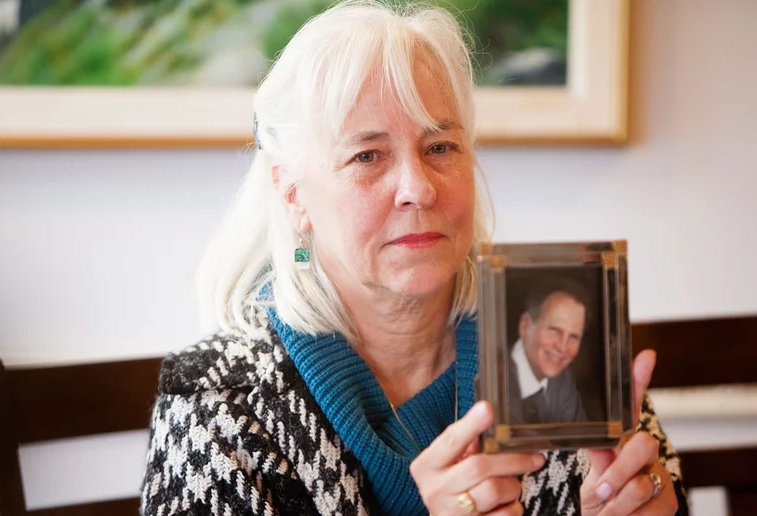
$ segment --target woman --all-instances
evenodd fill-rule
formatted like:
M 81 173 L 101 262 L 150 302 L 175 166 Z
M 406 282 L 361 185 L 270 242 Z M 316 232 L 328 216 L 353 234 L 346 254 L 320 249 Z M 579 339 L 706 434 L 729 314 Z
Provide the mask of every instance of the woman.
M 287 46 L 258 90 L 255 102 L 257 149 L 252 167 L 239 196 L 208 250 L 200 272 L 200 293 L 209 325 L 221 330 L 203 342 L 167 358 L 160 376 L 161 394 L 155 407 L 142 506 L 144 514 L 479 514 L 632 514 L 674 514 L 681 494 L 677 460 L 648 405 L 642 409 L 642 429 L 620 451 L 478 454 L 476 439 L 492 421 L 492 409 L 485 401 L 474 405 L 473 382 L 476 366 L 472 245 L 486 236 L 474 180 L 472 80 L 471 64 L 458 24 L 441 9 L 398 10 L 372 2 L 351 2 L 337 6 L 307 23 Z M 636 393 L 640 404 L 655 360 L 643 354 L 635 364 Z

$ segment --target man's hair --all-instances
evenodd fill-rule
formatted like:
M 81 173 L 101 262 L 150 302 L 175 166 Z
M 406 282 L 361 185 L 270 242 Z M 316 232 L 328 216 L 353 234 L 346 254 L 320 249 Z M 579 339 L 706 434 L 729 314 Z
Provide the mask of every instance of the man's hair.
M 447 93 L 471 147 L 474 137 L 473 73 L 465 35 L 454 17 L 444 9 L 366 0 L 344 1 L 308 21 L 287 44 L 258 88 L 254 101 L 258 143 L 252 165 L 235 199 L 207 249 L 198 272 L 197 281 L 203 329 L 254 332 L 255 324 L 249 321 L 249 307 L 265 298 L 272 302 L 282 320 L 300 332 L 311 334 L 339 332 L 349 340 L 356 334 L 335 289 L 319 263 L 318 250 L 312 247 L 309 235 L 299 235 L 290 222 L 279 189 L 294 188 L 301 177 L 304 142 L 336 140 L 364 85 L 378 72 L 386 95 L 395 99 L 409 117 L 427 130 L 437 126 L 423 105 L 413 77 L 413 60 L 421 59 L 436 69 L 439 86 Z M 457 274 L 450 323 L 475 310 L 475 269 L 470 252 Z M 481 204 L 482 195 L 477 190 L 474 209 L 474 243 L 487 238 L 487 215 L 492 208 Z M 292 256 L 301 236 L 310 249 L 311 269 L 304 271 L 297 270 Z M 278 189 L 272 181 L 272 166 L 280 164 Z
M 585 317 L 584 324 L 588 323 L 590 311 L 589 308 L 590 297 L 587 290 L 583 286 L 576 282 L 567 278 L 561 278 L 537 283 L 534 287 L 530 289 L 526 297 L 525 311 L 529 314 L 532 320 L 536 321 L 540 316 L 545 301 L 552 295 L 560 292 L 584 306 L 585 312 Z

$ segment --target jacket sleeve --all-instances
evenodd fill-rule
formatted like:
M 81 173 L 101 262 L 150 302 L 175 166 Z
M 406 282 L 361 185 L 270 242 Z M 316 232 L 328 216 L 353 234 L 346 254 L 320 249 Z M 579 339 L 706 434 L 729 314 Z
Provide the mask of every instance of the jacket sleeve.
M 145 475 L 142 486 L 140 511 L 141 515 L 196 514 L 229 515 L 262 515 L 309 514 L 313 512 L 312 503 L 288 461 L 276 448 L 270 437 L 252 416 L 246 401 L 247 393 L 240 389 L 212 390 L 187 394 L 163 394 L 158 397 L 153 412 Z
M 649 396 L 645 396 L 642 405 L 641 415 L 639 421 L 638 430 L 644 431 L 648 432 L 659 441 L 659 460 L 666 468 L 671 475 L 679 506 L 677 516 L 688 516 L 689 512 L 685 490 L 683 486 L 680 467 L 680 460 L 678 454 L 661 427 Z

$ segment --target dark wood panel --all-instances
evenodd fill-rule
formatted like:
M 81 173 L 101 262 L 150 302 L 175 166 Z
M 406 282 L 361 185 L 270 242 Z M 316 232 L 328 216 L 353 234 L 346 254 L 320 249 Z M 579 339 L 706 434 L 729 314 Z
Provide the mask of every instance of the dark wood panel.
M 682 473 L 686 486 L 690 488 L 723 485 L 727 485 L 736 488 L 754 489 L 757 484 L 757 448 L 734 448 L 684 452 L 680 454 L 681 458 Z
M 139 503 L 139 498 L 124 499 L 101 502 L 44 509 L 29 511 L 26 514 L 30 516 L 134 516 L 138 513 Z
M 753 516 L 757 515 L 757 488 L 753 488 L 751 489 L 736 489 L 728 490 L 727 497 L 730 510 L 730 516 Z
M 757 316 L 632 324 L 632 338 L 634 354 L 642 349 L 650 348 L 655 349 L 658 355 L 658 362 L 651 385 L 653 387 L 674 387 L 757 382 Z
M 10 410 L 11 402 L 8 386 L 6 370 L 0 361 L 0 515 L 15 515 L 24 514 L 25 506 L 23 496 L 22 486 L 17 449 L 13 427 L 14 413 Z
M 16 436 L 19 444 L 30 442 L 94 434 L 148 428 L 151 408 L 156 396 L 159 370 L 162 358 L 29 369 L 10 369 L 7 373 L 7 381 L 15 415 Z

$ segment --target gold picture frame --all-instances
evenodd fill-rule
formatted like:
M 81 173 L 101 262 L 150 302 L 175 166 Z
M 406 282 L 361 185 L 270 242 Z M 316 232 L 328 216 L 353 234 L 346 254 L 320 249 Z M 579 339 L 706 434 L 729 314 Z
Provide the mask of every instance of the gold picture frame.
M 255 90 L 243 88 L 81 87 L 0 87 L 0 147 L 38 148 L 97 147 L 237 147 L 252 142 L 252 100 Z M 476 88 L 476 97 L 478 144 L 487 146 L 549 144 L 571 145 L 622 144 L 628 140 L 627 101 L 629 10 L 631 0 L 570 0 L 567 87 L 496 87 Z

